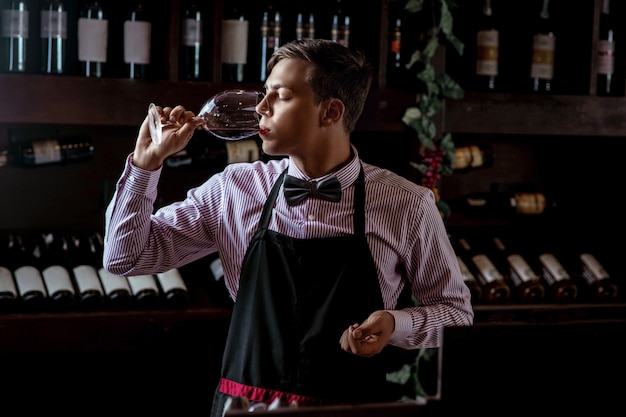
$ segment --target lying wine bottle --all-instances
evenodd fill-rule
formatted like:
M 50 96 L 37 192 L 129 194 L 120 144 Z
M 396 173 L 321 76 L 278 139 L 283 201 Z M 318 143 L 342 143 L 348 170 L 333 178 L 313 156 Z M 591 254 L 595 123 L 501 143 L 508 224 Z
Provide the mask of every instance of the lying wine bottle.
M 17 290 L 14 279 L 13 274 L 9 268 L 0 265 L 0 312 L 11 312 L 16 310 L 18 297 Z
M 94 263 L 94 258 L 96 255 L 96 250 L 85 237 L 72 236 L 71 240 L 72 242 L 73 272 L 77 288 L 79 301 L 82 307 L 88 309 L 96 309 L 102 306 L 104 299 L 104 291 Z
M 470 260 L 465 264 L 470 264 L 474 270 L 477 280 L 481 287 L 482 291 L 481 300 L 490 303 L 496 303 L 508 301 L 510 297 L 510 289 L 506 282 L 503 274 L 497 268 L 484 250 L 484 247 L 470 243 L 468 239 L 458 239 L 457 247 L 459 255 Z
M 160 297 L 159 289 L 154 275 L 148 274 L 142 274 L 144 275 L 128 276 L 127 278 L 131 291 L 132 296 L 136 306 L 143 309 L 148 309 L 155 308 L 159 305 Z
M 66 238 L 60 234 L 48 233 L 41 234 L 40 247 L 41 251 L 39 267 L 48 293 L 51 307 L 57 310 L 69 310 L 75 306 L 76 298 L 76 293 L 69 270 L 69 245 Z
M 557 301 L 571 301 L 577 298 L 578 294 L 578 289 L 576 285 L 573 281 L 569 273 L 559 261 L 553 253 L 543 253 L 538 257 L 542 267 L 542 277 L 548 286 L 552 298 Z
M 22 238 L 20 235 L 10 235 L 8 244 L 9 251 L 15 262 L 15 268 L 13 272 L 16 285 L 23 309 L 27 311 L 41 311 L 45 309 L 48 301 L 48 294 L 40 270 L 34 266 L 33 258 L 26 247 Z
M 499 254 L 498 256 L 502 261 L 502 270 L 506 270 L 505 274 L 507 274 L 517 291 L 517 295 L 522 302 L 537 302 L 543 300 L 545 294 L 545 290 L 537 274 L 522 255 L 520 250 L 515 250 L 510 247 L 511 245 L 504 243 L 504 239 L 500 237 L 494 237 L 493 242 Z
M 188 306 L 189 302 L 189 294 L 186 285 L 180 272 L 178 269 L 171 269 L 171 270 L 157 274 L 157 280 L 162 290 L 165 304 L 167 307 L 176 308 L 184 308 Z
M 584 281 L 589 287 L 592 298 L 603 300 L 616 298 L 618 294 L 618 286 L 595 256 L 590 253 L 583 253 L 579 256 L 582 263 L 582 277 Z
M 470 290 L 472 302 L 476 303 L 480 301 L 482 297 L 482 289 L 475 276 L 470 269 L 464 259 L 465 258 L 470 263 L 470 259 L 467 257 L 471 250 L 469 244 L 466 239 L 462 238 L 457 239 L 452 239 L 453 246 L 457 254 L 457 261 L 464 281 Z
M 130 286 L 126 277 L 124 276 L 117 276 L 107 271 L 101 267 L 98 271 L 98 276 L 99 276 L 106 296 L 107 304 L 116 309 L 121 309 L 129 307 L 132 299 Z
M 0 245 L 0 312 L 11 312 L 16 310 L 18 303 L 18 293 L 12 270 L 13 266 L 9 253 L 8 242 L 8 236 L 2 236 L 2 242 Z

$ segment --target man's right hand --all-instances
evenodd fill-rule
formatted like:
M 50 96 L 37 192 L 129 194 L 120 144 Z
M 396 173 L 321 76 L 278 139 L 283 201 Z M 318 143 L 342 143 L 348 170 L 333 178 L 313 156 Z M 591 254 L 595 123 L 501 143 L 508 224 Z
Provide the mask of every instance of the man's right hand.
M 162 142 L 159 144 L 154 143 L 150 135 L 149 126 L 149 119 L 147 115 L 140 128 L 133 157 L 133 164 L 138 167 L 147 170 L 156 170 L 162 165 L 166 158 L 184 149 L 191 138 L 198 123 L 194 120 L 195 114 L 179 105 L 173 108 L 169 107 L 162 108 L 157 106 L 157 110 L 161 115 L 161 122 L 170 124 L 163 128 Z

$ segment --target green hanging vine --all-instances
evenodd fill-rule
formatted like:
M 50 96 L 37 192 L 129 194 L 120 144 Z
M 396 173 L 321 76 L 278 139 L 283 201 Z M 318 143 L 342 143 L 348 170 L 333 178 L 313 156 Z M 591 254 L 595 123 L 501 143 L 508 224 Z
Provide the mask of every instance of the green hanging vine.
M 453 19 L 450 8 L 457 7 L 452 0 L 408 0 L 404 9 L 412 13 L 430 13 L 432 17 L 432 27 L 427 33 L 423 48 L 415 51 L 407 65 L 408 69 L 418 65 L 417 78 L 425 85 L 425 91 L 419 95 L 416 105 L 406 109 L 402 119 L 403 123 L 415 131 L 420 144 L 419 160 L 410 163 L 421 175 L 420 184 L 432 189 L 436 196 L 437 204 L 444 221 L 450 216 L 450 210 L 447 204 L 439 197 L 438 184 L 441 175 L 452 175 L 455 156 L 455 146 L 450 132 L 438 133 L 434 118 L 443 108 L 443 99 L 462 99 L 465 93 L 458 83 L 443 71 L 437 72 L 432 62 L 439 48 L 446 43 L 453 46 L 459 54 L 463 54 L 464 45 L 453 33 Z M 432 362 L 437 360 L 437 348 L 416 349 L 414 358 L 394 372 L 387 373 L 387 382 L 394 384 L 398 384 L 405 388 L 404 392 L 409 392 L 400 400 L 413 400 L 430 397 L 427 386 L 432 385 L 433 373 L 424 370 L 432 369 Z
M 465 96 L 461 86 L 444 71 L 437 72 L 433 64 L 433 60 L 440 47 L 450 44 L 461 56 L 465 45 L 453 34 L 453 17 L 451 11 L 457 5 L 451 0 L 408 0 L 404 9 L 411 13 L 430 13 L 432 25 L 426 36 L 423 48 L 415 51 L 407 65 L 408 69 L 418 65 L 417 78 L 423 83 L 425 91 L 420 95 L 416 104 L 406 109 L 402 119 L 403 123 L 415 131 L 420 144 L 419 161 L 412 161 L 410 165 L 421 174 L 420 184 L 432 189 L 435 194 L 438 207 L 445 221 L 450 216 L 450 210 L 447 204 L 440 199 L 437 185 L 441 176 L 452 174 L 455 155 L 455 145 L 449 132 L 440 134 L 433 118 L 443 109 L 443 99 L 461 99 Z

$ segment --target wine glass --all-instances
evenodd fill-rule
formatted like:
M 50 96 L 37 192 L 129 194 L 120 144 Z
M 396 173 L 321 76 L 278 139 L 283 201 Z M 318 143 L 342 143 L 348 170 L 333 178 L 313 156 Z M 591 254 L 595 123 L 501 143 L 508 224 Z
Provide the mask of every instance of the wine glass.
M 196 125 L 200 126 L 221 140 L 234 141 L 248 138 L 260 132 L 259 123 L 259 115 L 256 111 L 256 106 L 264 97 L 264 93 L 254 90 L 226 90 L 215 95 L 206 101 L 195 118 Z M 157 145 L 161 143 L 163 129 L 169 126 L 175 126 L 175 123 L 162 123 L 155 104 L 150 103 L 148 110 L 150 134 L 153 141 Z

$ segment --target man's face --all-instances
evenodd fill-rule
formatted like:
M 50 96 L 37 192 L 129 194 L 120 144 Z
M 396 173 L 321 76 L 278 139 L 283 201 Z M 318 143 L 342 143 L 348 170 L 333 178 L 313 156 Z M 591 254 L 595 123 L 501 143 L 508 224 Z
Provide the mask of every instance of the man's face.
M 314 105 L 314 92 L 306 81 L 307 62 L 294 59 L 283 59 L 275 65 L 265 83 L 266 97 L 256 110 L 262 115 L 260 122 L 261 128 L 269 129 L 268 134 L 261 134 L 264 152 L 270 155 L 282 155 L 299 156 L 307 153 L 320 142 L 316 140 L 320 132 L 321 109 L 323 105 Z

